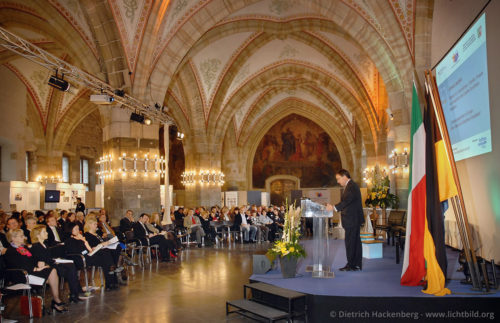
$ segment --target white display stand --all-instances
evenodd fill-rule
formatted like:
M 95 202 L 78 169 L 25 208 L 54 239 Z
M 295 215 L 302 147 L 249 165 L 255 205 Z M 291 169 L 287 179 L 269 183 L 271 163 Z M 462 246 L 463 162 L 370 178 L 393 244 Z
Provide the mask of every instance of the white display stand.
M 262 192 L 261 195 L 261 205 L 264 206 L 269 206 L 270 204 L 270 193 L 266 192 Z
M 40 209 L 40 183 L 36 182 L 10 181 L 6 182 L 0 182 L 0 198 L 1 208 L 5 211 L 17 210 L 18 211 L 26 210 L 30 212 Z
M 238 196 L 238 191 L 228 191 L 224 193 L 225 197 L 224 205 L 228 207 L 229 208 L 238 206 L 239 201 Z
M 104 208 L 104 185 L 102 184 L 96 184 L 95 187 L 95 207 L 98 208 Z

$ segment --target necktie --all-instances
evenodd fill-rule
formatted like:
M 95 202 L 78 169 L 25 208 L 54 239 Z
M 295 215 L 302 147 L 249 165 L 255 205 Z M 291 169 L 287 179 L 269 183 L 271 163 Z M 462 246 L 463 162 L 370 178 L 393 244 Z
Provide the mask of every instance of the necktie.
M 56 228 L 54 227 L 52 227 L 52 230 L 55 236 L 55 240 L 59 242 L 61 241 Z

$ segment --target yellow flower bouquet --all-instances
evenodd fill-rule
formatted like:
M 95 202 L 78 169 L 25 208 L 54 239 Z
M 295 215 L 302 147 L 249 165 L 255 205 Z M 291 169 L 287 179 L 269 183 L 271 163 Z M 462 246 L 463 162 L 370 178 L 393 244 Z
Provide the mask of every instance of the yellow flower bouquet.
M 285 214 L 285 219 L 282 238 L 274 242 L 273 246 L 269 249 L 266 255 L 272 263 L 277 257 L 285 257 L 289 258 L 291 257 L 300 258 L 306 256 L 306 252 L 302 245 L 299 244 L 300 232 L 300 208 L 296 208 L 293 206 L 288 207 Z

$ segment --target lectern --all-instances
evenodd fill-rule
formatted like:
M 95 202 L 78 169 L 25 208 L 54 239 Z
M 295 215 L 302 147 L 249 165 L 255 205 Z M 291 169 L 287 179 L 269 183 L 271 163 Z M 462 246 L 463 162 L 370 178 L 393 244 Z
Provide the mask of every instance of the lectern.
M 313 264 L 306 267 L 306 272 L 312 272 L 312 277 L 317 278 L 333 278 L 334 274 L 331 270 L 330 264 L 327 263 L 329 252 L 328 229 L 327 225 L 328 221 L 327 219 L 333 216 L 333 211 L 326 210 L 326 206 L 316 203 L 308 199 L 302 199 L 301 202 L 302 217 L 307 218 L 313 218 L 313 247 L 312 251 L 313 255 Z

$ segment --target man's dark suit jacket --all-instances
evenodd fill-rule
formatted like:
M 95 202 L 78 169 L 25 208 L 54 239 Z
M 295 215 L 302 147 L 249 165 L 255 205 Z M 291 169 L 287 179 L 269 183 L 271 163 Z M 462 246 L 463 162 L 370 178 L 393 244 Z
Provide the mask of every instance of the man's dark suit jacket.
M 55 241 L 55 236 L 51 228 L 47 225 L 46 231 L 47 231 L 48 236 L 46 242 L 47 246 L 51 247 L 56 245 L 59 243 Z M 64 233 L 62 229 L 58 227 L 56 227 L 59 237 L 62 243 L 65 239 Z
M 341 214 L 342 226 L 346 228 L 361 226 L 364 221 L 364 217 L 361 198 L 361 194 L 359 186 L 351 179 L 347 184 L 341 197 L 341 202 L 335 205 L 336 210 L 342 213 Z
M 145 237 L 146 239 L 150 233 L 150 232 L 147 231 L 147 228 L 143 227 L 138 221 L 133 223 L 133 227 L 134 237 L 137 239 L 141 239 L 142 241 Z
M 120 220 L 120 232 L 124 233 L 128 231 L 131 231 L 133 227 L 133 223 L 126 217 L 125 217 Z
M 239 214 L 235 214 L 234 217 L 233 230 L 238 231 L 240 228 L 241 223 L 242 225 L 242 216 L 245 216 L 241 213 L 237 213 Z

